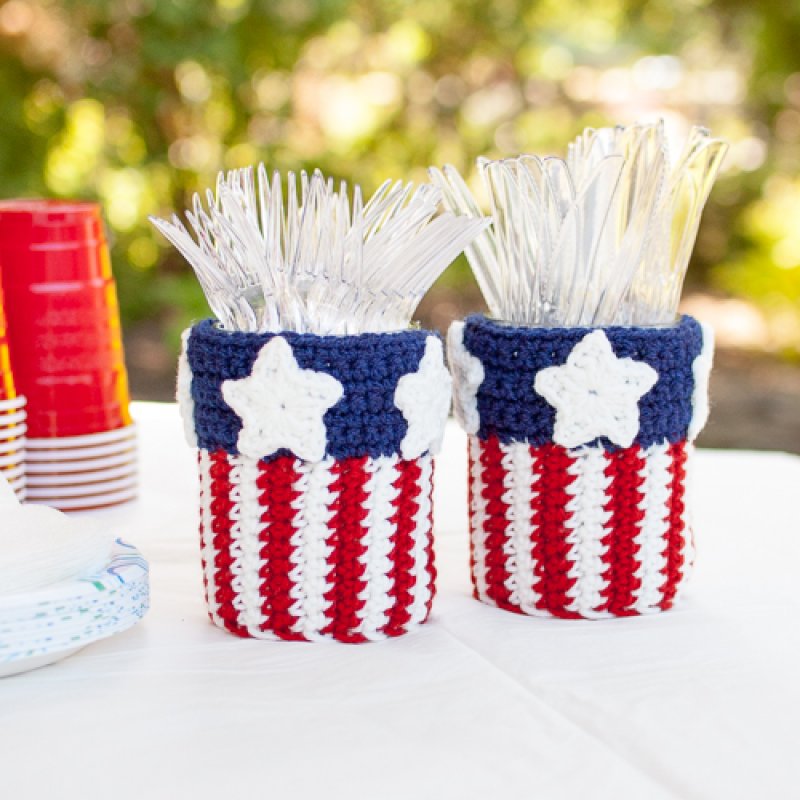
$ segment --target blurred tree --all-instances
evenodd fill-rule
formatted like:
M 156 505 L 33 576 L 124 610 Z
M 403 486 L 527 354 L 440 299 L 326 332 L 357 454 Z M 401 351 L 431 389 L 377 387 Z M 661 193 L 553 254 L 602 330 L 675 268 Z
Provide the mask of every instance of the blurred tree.
M 187 207 L 193 193 L 213 186 L 217 171 L 260 161 L 280 170 L 319 167 L 331 175 L 361 182 L 369 192 L 386 176 L 425 179 L 425 165 L 449 162 L 467 170 L 478 154 L 511 155 L 522 151 L 559 152 L 584 126 L 662 116 L 677 134 L 697 120 L 733 142 L 725 172 L 712 196 L 696 251 L 692 280 L 757 299 L 773 312 L 776 339 L 787 352 L 800 353 L 800 238 L 794 221 L 800 208 L 800 65 L 795 51 L 800 31 L 800 6 L 776 2 L 754 4 L 740 0 L 417 0 L 63 0 L 7 0 L 0 8 L 0 114 L 4 120 L 0 164 L 2 194 L 98 198 L 103 204 L 113 239 L 113 256 L 125 321 L 153 318 L 174 332 L 206 309 L 198 288 L 180 258 L 151 229 L 145 217 Z M 450 287 L 466 287 L 470 279 L 462 261 L 442 279 Z

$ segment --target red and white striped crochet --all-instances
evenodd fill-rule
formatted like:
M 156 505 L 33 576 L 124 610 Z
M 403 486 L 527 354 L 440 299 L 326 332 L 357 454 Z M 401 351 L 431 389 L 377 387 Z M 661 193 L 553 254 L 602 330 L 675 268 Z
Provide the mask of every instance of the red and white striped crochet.
M 625 373 L 616 389 L 606 368 L 586 377 L 593 367 L 580 360 L 593 350 L 585 343 L 598 333 L 511 329 L 474 318 L 455 324 L 449 335 L 449 354 L 455 380 L 455 408 L 469 436 L 469 507 L 471 538 L 471 569 L 476 598 L 505 610 L 537 616 L 595 618 L 654 613 L 670 609 L 688 577 L 694 554 L 686 493 L 688 462 L 693 440 L 707 417 L 707 383 L 713 345 L 711 332 L 693 321 L 637 337 L 631 330 L 607 329 L 608 359 Z M 567 400 L 549 393 L 547 381 L 536 378 L 548 369 L 562 370 L 566 364 L 577 365 L 561 382 Z M 645 377 L 637 402 L 625 401 L 632 369 Z M 610 442 L 602 427 L 612 436 L 627 419 L 632 441 Z M 558 443 L 582 428 L 593 441 Z M 603 423 L 606 408 L 591 405 L 600 397 L 613 411 Z
M 450 384 L 440 339 L 421 331 L 344 337 L 228 333 L 201 322 L 186 338 L 177 387 L 189 438 L 199 449 L 201 555 L 207 604 L 212 622 L 236 635 L 272 640 L 364 642 L 402 635 L 428 619 L 433 598 L 435 575 L 432 547 L 432 508 L 433 454 L 439 447 L 450 400 Z
M 359 642 L 399 635 L 427 620 L 433 596 L 432 515 L 431 495 L 433 463 L 430 455 L 411 460 L 390 457 L 335 460 L 329 457 L 313 464 L 287 454 L 267 462 L 240 455 L 199 451 L 201 491 L 201 555 L 209 614 L 215 623 L 235 634 L 267 639 L 308 640 L 331 638 L 345 642 Z
M 501 608 L 531 615 L 588 618 L 650 613 L 670 608 L 687 575 L 694 555 L 686 514 L 685 489 L 687 445 L 663 443 L 644 449 L 635 446 L 610 453 L 601 446 L 567 449 L 555 444 L 534 447 L 524 443 L 501 444 L 495 436 L 484 440 L 469 436 L 470 479 L 471 565 L 476 597 Z

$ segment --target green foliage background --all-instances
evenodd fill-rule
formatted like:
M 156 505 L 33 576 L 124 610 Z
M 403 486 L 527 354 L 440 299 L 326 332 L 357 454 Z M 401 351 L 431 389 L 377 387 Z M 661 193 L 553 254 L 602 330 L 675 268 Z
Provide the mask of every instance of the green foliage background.
M 362 183 L 368 193 L 387 176 L 424 180 L 426 165 L 449 163 L 468 171 L 476 156 L 563 151 L 567 142 L 585 126 L 663 115 L 677 129 L 699 121 L 733 143 L 726 167 L 709 203 L 691 274 L 695 282 L 752 299 L 768 311 L 774 345 L 788 354 L 800 352 L 800 122 L 800 4 L 735 0 L 352 0 L 85 0 L 81 1 L 9 0 L 0 6 L 0 191 L 5 197 L 39 195 L 93 198 L 103 203 L 113 240 L 113 258 L 125 322 L 151 319 L 170 332 L 205 312 L 205 303 L 186 265 L 147 224 L 147 214 L 165 215 L 186 206 L 193 192 L 213 186 L 217 170 L 263 161 L 280 170 L 320 167 L 328 174 Z M 466 287 L 471 278 L 461 262 L 442 279 L 452 287 Z

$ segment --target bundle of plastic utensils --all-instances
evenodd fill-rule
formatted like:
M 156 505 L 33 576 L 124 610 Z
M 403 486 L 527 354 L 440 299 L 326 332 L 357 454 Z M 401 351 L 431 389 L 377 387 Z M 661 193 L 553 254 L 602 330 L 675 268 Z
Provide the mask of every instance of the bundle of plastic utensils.
M 432 186 L 386 181 L 366 203 L 358 185 L 350 193 L 344 181 L 337 188 L 317 170 L 312 175 L 288 173 L 285 199 L 280 173 L 275 172 L 270 180 L 263 165 L 256 172 L 251 168 L 220 174 L 216 193 L 207 192 L 205 208 L 199 195 L 186 215 L 195 239 L 175 214 L 170 222 L 153 218 L 152 222 L 179 250 L 195 270 L 213 311 L 225 329 L 252 332 L 292 331 L 301 333 L 346 334 L 407 329 L 414 310 L 435 279 L 489 221 L 440 212 L 441 192 Z
M 566 159 L 528 155 L 497 161 L 478 159 L 478 169 L 494 223 L 465 250 L 493 318 L 519 325 L 574 326 L 665 324 L 673 322 L 703 208 L 728 145 L 700 127 L 692 128 L 681 157 L 672 162 L 663 123 L 587 130 L 570 145 Z M 469 216 L 481 216 L 478 200 L 454 167 L 430 170 L 432 181 L 441 188 L 450 210 Z

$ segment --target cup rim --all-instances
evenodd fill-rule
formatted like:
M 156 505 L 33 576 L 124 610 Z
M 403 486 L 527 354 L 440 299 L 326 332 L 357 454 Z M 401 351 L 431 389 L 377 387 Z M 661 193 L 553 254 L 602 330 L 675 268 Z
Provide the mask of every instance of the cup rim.
M 135 458 L 136 451 L 135 440 L 129 442 L 115 443 L 93 447 L 88 447 L 71 450 L 36 450 L 26 446 L 26 456 L 29 462 L 43 462 L 57 464 L 64 463 L 85 462 L 98 457 L 130 454 Z
M 117 492 L 102 496 L 75 498 L 55 498 L 51 500 L 25 498 L 33 504 L 42 505 L 49 505 L 63 511 L 88 511 L 103 508 L 107 506 L 119 504 L 136 499 L 137 495 L 137 486 L 130 490 Z
M 25 476 L 25 465 L 22 463 L 15 467 L 0 469 L 0 474 L 9 482 L 18 478 Z
M 462 321 L 466 327 L 479 330 L 483 333 L 497 337 L 521 337 L 525 339 L 555 338 L 567 335 L 588 334 L 599 330 L 608 334 L 618 332 L 627 332 L 642 336 L 671 337 L 686 328 L 698 324 L 692 315 L 679 313 L 673 322 L 644 325 L 630 325 L 616 324 L 591 326 L 587 325 L 568 326 L 560 325 L 522 325 L 502 320 L 480 313 L 474 313 L 466 316 Z
M 200 337 L 210 343 L 220 343 L 233 341 L 240 344 L 255 343 L 263 344 L 275 337 L 280 336 L 293 345 L 299 342 L 318 344 L 334 342 L 340 344 L 351 343 L 362 348 L 368 343 L 402 337 L 423 339 L 436 334 L 435 330 L 411 326 L 398 330 L 349 334 L 331 334 L 303 333 L 286 330 L 261 332 L 230 330 L 221 327 L 220 321 L 215 318 L 206 318 L 196 323 L 191 327 L 192 335 Z
M 138 467 L 138 459 L 134 453 L 131 459 L 127 454 L 119 456 L 109 456 L 104 458 L 88 459 L 82 461 L 52 462 L 40 462 L 27 460 L 27 472 L 28 476 L 41 475 L 80 473 L 91 471 L 99 471 L 104 469 L 125 466 Z
M 9 439 L 26 439 L 25 435 L 28 429 L 26 422 L 9 428 L 0 427 L 0 440 Z
M 18 452 L 25 453 L 25 437 L 21 437 L 17 439 L 0 440 L 0 454 Z
M 27 398 L 23 395 L 17 395 L 16 397 L 0 400 L 0 413 L 11 411 L 22 408 L 27 404 Z
M 69 450 L 90 445 L 110 443 L 135 438 L 136 432 L 136 423 L 121 427 L 96 433 L 65 437 L 36 437 L 28 439 L 28 448 L 35 450 L 55 450 L 62 449 Z
M 131 479 L 124 479 L 112 480 L 83 485 L 52 487 L 38 487 L 28 482 L 27 489 L 29 498 L 54 500 L 96 497 L 116 492 L 135 490 L 139 484 L 135 477 Z
M 138 471 L 135 464 L 109 468 L 89 473 L 43 474 L 34 474 L 26 473 L 28 486 L 36 488 L 70 486 L 83 486 L 131 477 L 137 477 Z
M 27 417 L 27 412 L 23 409 L 9 413 L 4 413 L 0 412 L 0 426 L 16 425 L 25 421 Z
M 24 463 L 25 459 L 25 455 L 24 451 L 19 451 L 10 455 L 4 455 L 0 454 L 0 468 L 4 467 L 13 466 Z

